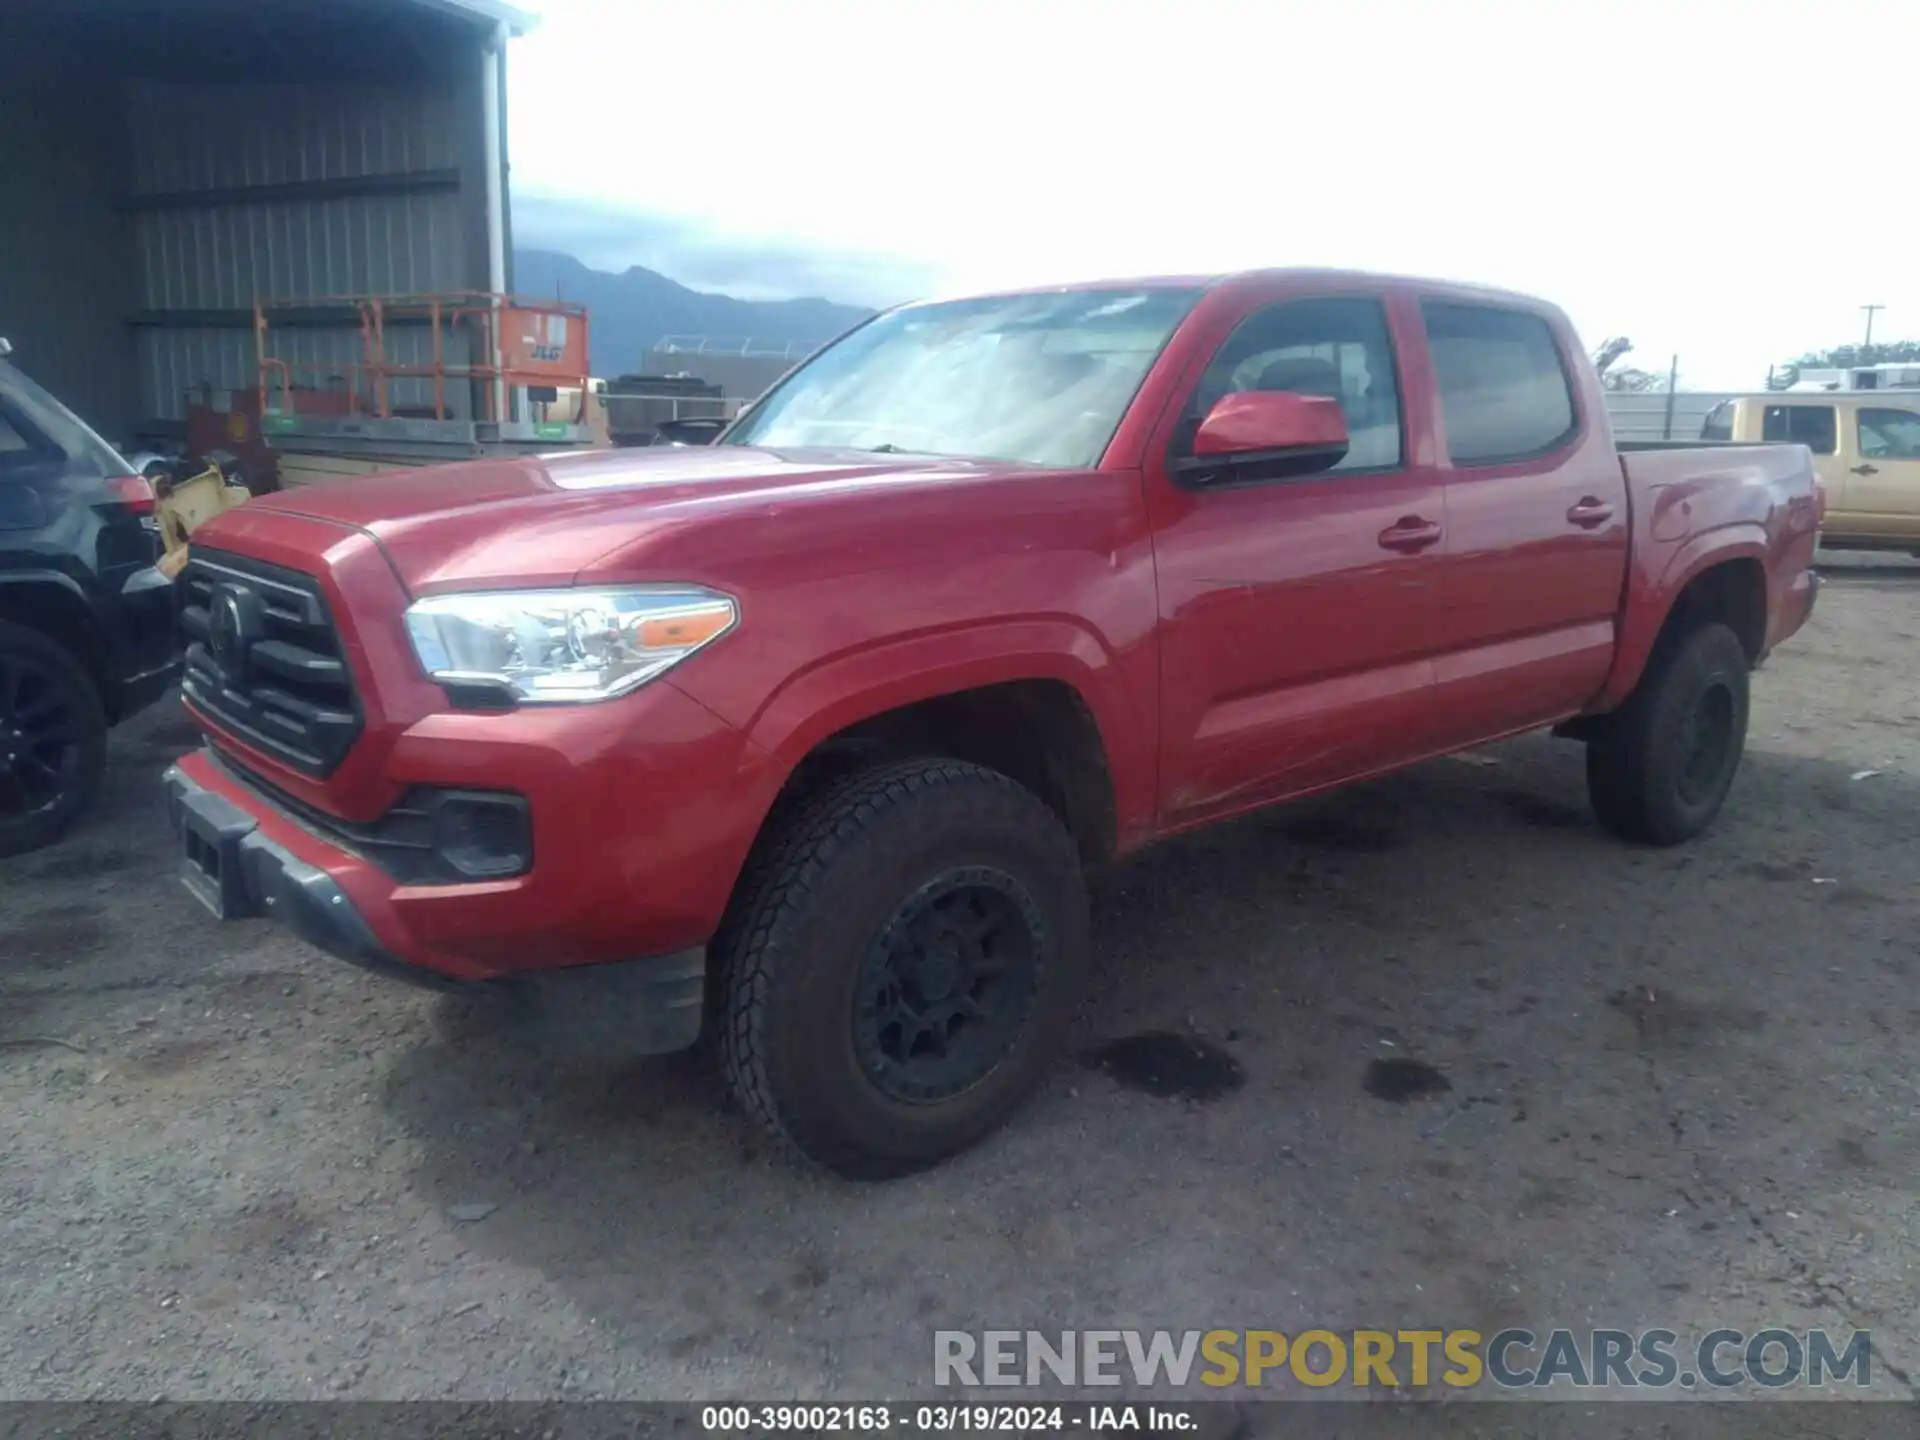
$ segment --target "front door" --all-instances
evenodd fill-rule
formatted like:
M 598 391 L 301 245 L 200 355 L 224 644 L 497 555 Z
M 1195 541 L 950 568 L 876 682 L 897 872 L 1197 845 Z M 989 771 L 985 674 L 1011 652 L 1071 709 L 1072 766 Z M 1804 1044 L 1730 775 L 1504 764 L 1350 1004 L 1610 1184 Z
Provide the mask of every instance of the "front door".
M 1252 311 L 1224 339 L 1146 467 L 1153 504 L 1162 643 L 1161 824 L 1177 828 L 1378 769 L 1423 754 L 1424 714 L 1431 689 L 1431 580 L 1442 541 L 1442 493 L 1433 471 L 1407 463 L 1412 448 L 1385 307 L 1378 296 L 1291 299 Z M 1192 432 L 1221 395 L 1266 388 L 1339 398 L 1351 433 L 1348 455 L 1330 471 L 1217 488 L 1176 482 L 1166 462 L 1191 453 Z
M 1920 411 L 1889 406 L 1859 406 L 1850 418 L 1846 474 L 1835 506 L 1830 497 L 1828 528 L 1839 535 L 1911 540 L 1920 548 Z

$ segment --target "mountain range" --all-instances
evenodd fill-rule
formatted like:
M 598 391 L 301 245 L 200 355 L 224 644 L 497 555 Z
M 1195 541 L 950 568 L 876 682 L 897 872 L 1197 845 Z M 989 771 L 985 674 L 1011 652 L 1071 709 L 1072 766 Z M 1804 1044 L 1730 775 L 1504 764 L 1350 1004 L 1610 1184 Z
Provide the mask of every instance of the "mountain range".
M 775 346 L 791 344 L 809 347 L 831 339 L 874 312 L 869 309 L 812 298 L 771 301 L 748 300 L 690 289 L 657 272 L 636 266 L 617 273 L 592 269 L 571 256 L 552 250 L 515 248 L 513 290 L 526 299 L 558 298 L 585 304 L 589 311 L 592 373 L 608 377 L 641 371 L 645 354 L 666 336 L 697 336 Z

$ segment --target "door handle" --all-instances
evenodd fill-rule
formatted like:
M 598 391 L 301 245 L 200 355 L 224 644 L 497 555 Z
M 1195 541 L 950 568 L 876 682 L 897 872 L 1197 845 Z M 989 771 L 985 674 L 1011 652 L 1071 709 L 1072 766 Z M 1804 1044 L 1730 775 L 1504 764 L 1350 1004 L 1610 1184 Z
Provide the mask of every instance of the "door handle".
M 1416 552 L 1436 543 L 1442 538 L 1443 531 L 1440 525 L 1417 516 L 1404 516 L 1392 526 L 1379 533 L 1378 542 L 1383 548 L 1409 553 Z
M 1864 463 L 1850 468 L 1850 473 L 1865 476 L 1870 476 L 1878 473 L 1877 467 Z
M 1583 528 L 1594 528 L 1611 520 L 1615 513 L 1612 505 L 1590 496 L 1580 498 L 1566 513 L 1567 521 Z

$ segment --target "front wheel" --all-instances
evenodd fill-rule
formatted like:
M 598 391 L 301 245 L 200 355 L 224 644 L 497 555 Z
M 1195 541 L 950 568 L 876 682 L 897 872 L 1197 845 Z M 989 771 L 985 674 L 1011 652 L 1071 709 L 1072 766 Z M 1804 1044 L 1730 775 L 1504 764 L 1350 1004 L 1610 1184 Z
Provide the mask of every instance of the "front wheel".
M 1744 647 L 1730 628 L 1713 622 L 1657 647 L 1638 688 L 1619 712 L 1605 718 L 1588 744 L 1587 770 L 1590 799 L 1601 824 L 1624 838 L 1659 845 L 1675 845 L 1701 834 L 1715 819 L 1737 774 L 1748 726 L 1750 663 Z
M 773 1134 L 802 1156 L 850 1178 L 875 1179 L 911 1173 L 964 1149 L 1002 1124 L 1029 1094 L 1057 1048 L 1077 992 L 1087 944 L 1087 898 L 1078 851 L 1061 822 L 1040 799 L 995 771 L 937 758 L 880 766 L 831 785 L 780 826 L 751 865 L 714 949 L 725 989 L 719 1034 L 722 1061 L 735 1096 Z

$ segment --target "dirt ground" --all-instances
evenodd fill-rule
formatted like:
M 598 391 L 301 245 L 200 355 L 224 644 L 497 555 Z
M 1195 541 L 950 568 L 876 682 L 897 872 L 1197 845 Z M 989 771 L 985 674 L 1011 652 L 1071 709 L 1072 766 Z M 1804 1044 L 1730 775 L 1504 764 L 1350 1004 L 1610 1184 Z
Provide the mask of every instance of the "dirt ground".
M 1920 802 L 1920 566 L 1840 561 L 1812 624 L 1758 676 L 1749 759 L 1715 833 L 1680 851 L 1633 850 L 1601 835 L 1585 807 L 1578 746 L 1531 737 L 1157 849 L 1105 877 L 1096 892 L 1097 981 L 1079 1017 L 1076 1050 L 1007 1132 L 936 1173 L 880 1187 L 843 1184 L 768 1156 L 700 1056 L 635 1061 L 595 1034 L 531 1028 L 498 1006 L 410 991 L 329 960 L 261 921 L 220 927 L 179 890 L 156 779 L 195 737 L 170 704 L 116 736 L 104 809 L 58 849 L 0 864 L 0 1397 L 851 1397 L 926 1391 L 935 1328 L 1531 1326 L 1870 1328 L 1896 1394 L 1920 1358 L 1913 1188 L 1920 1150 L 1914 1047 Z M 1101 1044 L 1153 1031 L 1194 1035 L 1234 1057 L 1245 1082 L 1208 1101 L 1148 1094 L 1141 1075 L 1088 1062 Z M 1451 1088 L 1394 1087 L 1380 1060 L 1420 1061 Z

